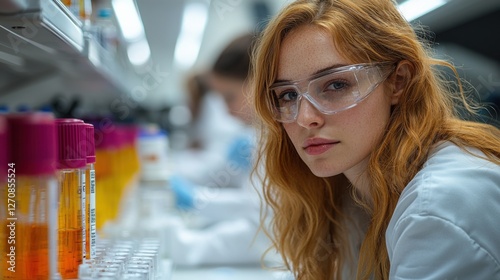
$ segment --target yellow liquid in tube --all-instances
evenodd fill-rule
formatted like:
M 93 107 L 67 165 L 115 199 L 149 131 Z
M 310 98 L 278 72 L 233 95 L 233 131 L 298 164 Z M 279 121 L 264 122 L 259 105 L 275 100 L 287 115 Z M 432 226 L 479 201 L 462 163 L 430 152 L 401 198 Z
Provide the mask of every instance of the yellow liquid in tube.
M 113 180 L 111 170 L 111 166 L 112 162 L 111 159 L 112 155 L 110 154 L 113 152 L 106 148 L 107 149 L 96 149 L 96 158 L 97 160 L 95 166 L 96 178 L 96 182 L 98 182 L 99 186 L 96 190 L 96 224 L 97 230 L 101 229 L 107 221 L 111 219 L 110 211 L 111 212 L 110 206 L 112 203 L 110 202 L 116 194 L 113 195 L 111 188 L 112 188 Z
M 59 175 L 60 188 L 59 217 L 58 222 L 59 226 L 58 233 L 58 248 L 59 272 L 64 279 L 73 279 L 78 277 L 78 268 L 83 259 L 82 254 L 82 219 L 80 185 L 80 170 L 63 169 L 58 171 Z
M 1 279 L 49 279 L 50 271 L 49 238 L 49 216 L 57 214 L 55 213 L 49 213 L 50 209 L 56 209 L 49 203 L 55 203 L 56 197 L 50 193 L 49 188 L 54 188 L 53 193 L 55 193 L 56 183 L 55 179 L 48 176 L 33 177 L 23 176 L 18 176 L 16 182 L 15 215 L 17 219 L 12 221 L 5 218 L 2 223 L 2 227 L 9 229 L 6 231 L 2 231 L 1 237 L 2 247 L 1 255 L 6 256 L 0 264 L 1 274 L 0 272 Z M 8 270 L 11 265 L 7 260 L 9 254 L 15 254 L 15 272 Z M 2 188 L 1 197 L 8 197 L 7 188 Z M 10 231 L 8 226 L 15 221 L 15 231 Z M 9 236 L 15 236 L 14 242 L 13 238 L 9 239 Z M 5 205 L 0 205 L 6 211 Z M 15 250 L 11 251 L 13 245 Z

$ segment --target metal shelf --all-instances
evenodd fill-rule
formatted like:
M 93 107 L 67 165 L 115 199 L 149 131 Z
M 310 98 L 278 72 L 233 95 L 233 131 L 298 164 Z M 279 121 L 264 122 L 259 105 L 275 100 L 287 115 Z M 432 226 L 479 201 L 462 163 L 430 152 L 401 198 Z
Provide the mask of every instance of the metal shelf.
M 89 89 L 110 92 L 121 93 L 129 91 L 129 85 L 118 76 L 126 72 L 125 66 L 98 45 L 94 39 L 86 33 L 82 22 L 72 14 L 70 10 L 58 0 L 1 0 L 0 7 L 0 73 L 6 73 L 10 75 L 31 76 L 36 75 L 31 72 L 31 66 L 38 65 L 37 69 L 45 67 L 59 72 L 64 76 L 85 81 L 91 80 L 93 84 Z M 0 81 L 0 89 L 10 88 L 8 82 Z M 11 64 L 22 70 L 13 72 Z
M 82 23 L 63 5 L 57 0 L 39 0 L 26 7 L 25 9 L 5 14 L 0 14 L 0 23 L 3 35 L 0 40 L 3 46 L 10 48 L 14 55 L 31 58 L 39 58 L 43 60 L 44 56 L 59 55 L 76 55 L 84 52 L 85 44 Z M 13 0 L 7 0 L 3 5 Z

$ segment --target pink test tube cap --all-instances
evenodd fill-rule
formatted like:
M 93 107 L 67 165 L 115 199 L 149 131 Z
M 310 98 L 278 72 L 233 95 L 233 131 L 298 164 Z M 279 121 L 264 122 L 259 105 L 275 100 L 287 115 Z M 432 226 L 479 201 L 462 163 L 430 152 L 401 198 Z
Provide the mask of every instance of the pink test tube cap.
M 47 175 L 52 174 L 56 171 L 57 145 L 55 122 L 53 114 L 42 112 L 35 112 L 33 113 L 18 113 L 7 115 L 8 127 L 9 131 L 10 155 L 9 163 L 15 164 L 16 174 L 21 175 Z
M 86 163 L 89 164 L 94 163 L 96 162 L 95 147 L 94 130 L 94 126 L 91 124 L 85 124 L 87 146 Z
M 71 169 L 82 168 L 86 166 L 87 149 L 86 148 L 87 143 L 85 125 L 84 121 L 77 119 L 56 119 L 56 123 L 58 143 L 58 152 L 57 169 Z
M 8 132 L 7 120 L 5 116 L 1 115 L 0 116 L 0 185 L 6 175 L 8 167 L 9 151 L 7 138 L 8 136 Z

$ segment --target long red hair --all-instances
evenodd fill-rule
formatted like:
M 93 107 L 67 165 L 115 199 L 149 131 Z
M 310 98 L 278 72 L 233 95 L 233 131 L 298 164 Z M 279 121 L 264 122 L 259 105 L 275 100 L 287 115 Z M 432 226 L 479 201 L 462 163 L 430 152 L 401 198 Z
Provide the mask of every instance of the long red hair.
M 450 63 L 433 58 L 429 48 L 421 41 L 412 27 L 400 14 L 391 0 L 346 0 L 314 1 L 298 0 L 285 7 L 268 25 L 261 36 L 254 54 L 252 100 L 260 126 L 260 142 L 256 165 L 265 167 L 260 174 L 264 184 L 264 199 L 272 211 L 272 228 L 270 234 L 274 246 L 283 257 L 287 268 L 293 271 L 296 279 L 327 280 L 342 278 L 342 267 L 349 262 L 348 233 L 345 227 L 346 215 L 343 211 L 342 203 L 349 194 L 348 182 L 343 175 L 325 179 L 314 176 L 298 155 L 280 123 L 274 121 L 267 104 L 268 90 L 276 78 L 282 41 L 292 29 L 308 24 L 318 26 L 328 32 L 337 48 L 344 56 L 354 63 L 391 61 L 396 62 L 404 60 L 410 62 L 411 73 L 399 102 L 393 109 L 385 135 L 370 157 L 369 170 L 373 206 L 363 205 L 370 216 L 370 223 L 361 248 L 357 274 L 357 279 L 387 279 L 389 274 L 389 263 L 385 240 L 385 232 L 402 190 L 421 168 L 433 146 L 439 141 L 448 140 L 462 147 L 475 147 L 482 151 L 490 161 L 500 164 L 500 131 L 493 126 L 461 120 L 456 110 L 457 101 L 461 101 L 464 109 L 472 109 L 467 102 L 456 70 Z M 439 68 L 449 68 L 455 73 L 457 79 L 453 86 L 440 73 Z

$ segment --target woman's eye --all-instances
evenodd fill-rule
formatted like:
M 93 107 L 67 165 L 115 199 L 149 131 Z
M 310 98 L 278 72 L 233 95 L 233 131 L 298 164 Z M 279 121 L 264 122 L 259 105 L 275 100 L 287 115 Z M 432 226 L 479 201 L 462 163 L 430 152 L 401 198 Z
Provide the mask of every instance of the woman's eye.
M 339 90 L 344 89 L 349 86 L 348 85 L 346 82 L 340 81 L 332 81 L 327 88 L 327 90 Z
M 279 94 L 278 99 L 283 102 L 284 101 L 293 101 L 297 99 L 298 95 L 298 93 L 292 90 L 288 90 L 290 91 L 283 91 L 283 92 Z

